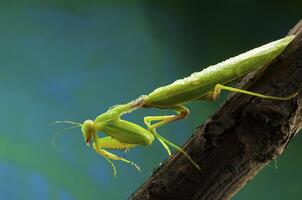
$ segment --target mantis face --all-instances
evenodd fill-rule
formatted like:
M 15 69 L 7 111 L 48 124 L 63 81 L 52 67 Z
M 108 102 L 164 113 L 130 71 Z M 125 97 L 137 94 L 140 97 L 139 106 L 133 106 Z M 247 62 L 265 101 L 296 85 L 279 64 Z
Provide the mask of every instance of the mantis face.
M 94 125 L 94 121 L 90 120 L 86 120 L 83 124 L 81 128 L 83 135 L 85 141 L 87 146 L 89 146 L 91 142 L 91 140 L 95 133 L 96 133 Z

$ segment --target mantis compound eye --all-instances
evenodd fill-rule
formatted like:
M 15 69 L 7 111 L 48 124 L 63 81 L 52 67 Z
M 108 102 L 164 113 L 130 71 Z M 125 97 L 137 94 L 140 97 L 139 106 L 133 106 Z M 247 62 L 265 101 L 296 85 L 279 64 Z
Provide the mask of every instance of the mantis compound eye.
M 87 146 L 89 146 L 91 142 L 91 140 L 95 131 L 94 128 L 94 122 L 91 120 L 86 120 L 83 124 L 81 129 L 83 134 L 83 136 Z

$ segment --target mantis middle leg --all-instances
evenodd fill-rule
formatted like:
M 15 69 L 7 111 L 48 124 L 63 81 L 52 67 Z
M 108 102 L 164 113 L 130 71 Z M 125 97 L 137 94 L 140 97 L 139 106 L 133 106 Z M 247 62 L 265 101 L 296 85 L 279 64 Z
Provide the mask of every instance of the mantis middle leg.
M 175 106 L 169 107 L 166 109 L 170 109 L 175 111 L 176 113 L 176 115 L 160 116 L 148 116 L 144 118 L 144 122 L 148 127 L 149 128 L 153 128 L 155 129 L 161 126 L 165 125 L 174 121 L 182 119 L 188 116 L 189 114 L 189 109 L 184 106 L 180 105 Z M 159 122 L 152 124 L 150 123 L 154 121 L 159 121 Z
M 168 146 L 164 140 L 165 139 L 161 137 L 157 137 L 159 136 L 156 132 L 156 128 L 165 125 L 174 121 L 179 120 L 184 118 L 189 114 L 189 110 L 185 107 L 180 105 L 176 106 L 175 106 L 168 108 L 176 111 L 176 115 L 158 116 L 148 116 L 144 118 L 144 122 L 147 126 L 150 131 L 151 129 L 151 133 L 156 136 L 156 137 L 166 150 L 169 156 L 171 155 L 171 152 Z M 159 122 L 152 124 L 150 124 L 154 121 L 159 121 Z M 181 148 L 176 145 L 173 145 L 178 147 L 176 148 Z
M 161 126 L 165 125 L 174 121 L 179 120 L 184 118 L 189 114 L 189 110 L 185 106 L 179 105 L 171 107 L 167 108 L 176 111 L 176 115 L 160 116 L 148 116 L 144 118 L 144 121 L 147 126 L 149 131 L 156 137 L 166 150 L 169 156 L 171 155 L 171 150 L 170 152 L 169 146 L 170 146 L 184 154 L 197 169 L 200 169 L 199 165 L 180 147 L 163 137 L 156 132 L 156 129 Z M 151 124 L 154 121 L 158 121 L 157 123 Z

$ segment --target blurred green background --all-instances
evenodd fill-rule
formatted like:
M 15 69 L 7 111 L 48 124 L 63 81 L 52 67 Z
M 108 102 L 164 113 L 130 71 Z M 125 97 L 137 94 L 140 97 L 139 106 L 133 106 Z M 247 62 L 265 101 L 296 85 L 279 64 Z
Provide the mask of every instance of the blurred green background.
M 283 37 L 300 18 L 302 2 L 298 3 L 279 1 L 214 1 L 210 2 L 194 1 L 95 1 L 73 0 L 13 1 L 0 1 L 0 108 L 1 112 L 0 149 L 0 198 L 8 200 L 63 200 L 126 199 L 152 172 L 157 166 L 168 157 L 165 151 L 157 141 L 152 146 L 137 148 L 123 155 L 140 165 L 143 171 L 139 173 L 131 166 L 116 162 L 118 173 L 117 179 L 113 178 L 111 169 L 105 160 L 85 146 L 80 129 L 74 129 L 58 138 L 57 145 L 64 150 L 56 150 L 51 144 L 54 133 L 64 126 L 50 126 L 51 121 L 60 120 L 82 121 L 86 119 L 93 119 L 113 105 L 129 101 L 158 87 L 184 77 L 204 67 L 276 39 Z M 300 156 L 302 150 L 301 141 L 302 135 L 298 135 L 290 145 L 286 152 L 278 159 L 278 170 L 274 162 L 251 181 L 234 199 L 301 199 L 302 162 Z M 188 119 L 162 128 L 160 132 L 175 143 L 181 144 L 188 139 L 198 125 L 217 109 L 221 101 L 216 103 L 201 102 L 189 104 L 191 115 Z M 141 125 L 144 115 L 163 113 L 163 111 L 143 110 L 124 117 Z

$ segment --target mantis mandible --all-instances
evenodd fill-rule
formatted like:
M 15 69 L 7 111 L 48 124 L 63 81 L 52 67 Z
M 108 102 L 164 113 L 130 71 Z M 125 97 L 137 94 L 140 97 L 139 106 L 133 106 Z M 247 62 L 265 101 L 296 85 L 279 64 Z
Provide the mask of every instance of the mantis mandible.
M 116 167 L 111 160 L 118 160 L 132 165 L 140 171 L 140 168 L 133 162 L 109 152 L 107 149 L 127 150 L 140 145 L 151 145 L 155 138 L 161 143 L 169 155 L 172 155 L 169 146 L 179 151 L 199 170 L 202 168 L 180 147 L 158 134 L 156 130 L 160 127 L 168 124 L 174 121 L 186 118 L 190 111 L 183 105 L 198 100 L 216 100 L 222 90 L 241 93 L 267 99 L 278 100 L 288 100 L 295 96 L 296 94 L 285 97 L 280 97 L 270 96 L 240 89 L 227 86 L 224 85 L 242 77 L 252 71 L 260 69 L 277 57 L 294 38 L 294 36 L 288 36 L 254 49 L 234 57 L 195 73 L 186 78 L 177 80 L 171 84 L 158 88 L 147 95 L 143 95 L 128 103 L 114 106 L 104 113 L 100 115 L 94 120 L 87 120 L 82 123 L 67 121 L 59 121 L 56 123 L 66 123 L 74 125 L 81 128 L 85 141 L 88 146 L 92 143 L 93 149 L 107 160 L 112 167 L 114 176 L 116 176 Z M 121 119 L 122 115 L 129 113 L 140 108 L 148 108 L 169 109 L 175 111 L 175 115 L 157 116 L 145 116 L 144 121 L 146 128 L 131 122 Z M 106 137 L 99 137 L 98 132 L 104 133 Z

